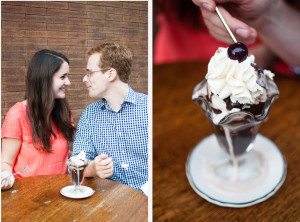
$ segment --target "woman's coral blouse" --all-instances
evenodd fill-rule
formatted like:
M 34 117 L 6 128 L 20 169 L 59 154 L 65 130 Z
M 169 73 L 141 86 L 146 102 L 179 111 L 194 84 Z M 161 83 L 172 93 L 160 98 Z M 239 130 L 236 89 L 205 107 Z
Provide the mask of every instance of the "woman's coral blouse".
M 32 136 L 30 122 L 28 114 L 28 108 L 24 103 L 18 102 L 9 110 L 7 114 L 4 122 L 2 126 L 1 135 L 1 139 L 8 138 L 15 138 L 21 140 L 21 146 L 17 155 L 13 169 L 13 173 L 20 171 L 28 164 L 27 170 L 23 173 L 15 176 L 17 178 L 33 176 L 40 175 L 59 174 L 63 174 L 67 173 L 67 168 L 66 161 L 68 157 L 68 142 L 64 137 L 62 133 L 58 132 L 56 127 L 53 122 L 51 122 L 53 130 L 56 135 L 56 139 L 54 136 L 50 136 L 52 153 L 48 153 L 37 149 L 33 146 L 32 141 Z

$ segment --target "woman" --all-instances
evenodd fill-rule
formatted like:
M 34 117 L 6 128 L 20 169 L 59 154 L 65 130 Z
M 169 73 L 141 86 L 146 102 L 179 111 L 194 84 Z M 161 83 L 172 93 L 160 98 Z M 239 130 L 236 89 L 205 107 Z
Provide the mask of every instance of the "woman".
M 2 142 L 1 175 L 1 189 L 8 189 L 13 186 L 15 178 L 25 177 L 38 175 L 63 174 L 67 172 L 67 168 L 66 161 L 68 157 L 68 142 L 72 141 L 75 131 L 75 127 L 73 126 L 71 113 L 65 98 L 66 94 L 66 87 L 71 84 L 68 78 L 69 68 L 69 60 L 63 55 L 53 51 L 45 50 L 41 50 L 34 55 L 29 65 L 26 82 L 26 100 L 16 103 L 8 112 L 4 121 L 1 134 Z M 13 173 L 21 171 L 27 165 L 29 166 L 24 173 L 6 178 Z

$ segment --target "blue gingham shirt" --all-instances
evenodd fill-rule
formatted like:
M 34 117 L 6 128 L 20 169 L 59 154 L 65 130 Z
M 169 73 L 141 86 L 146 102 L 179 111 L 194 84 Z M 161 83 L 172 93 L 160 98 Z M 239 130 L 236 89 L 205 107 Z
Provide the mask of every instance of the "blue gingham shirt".
M 86 151 L 86 159 L 93 160 L 97 155 L 106 154 L 115 161 L 124 164 L 130 164 L 127 169 L 122 168 L 117 164 L 113 164 L 113 175 L 107 179 L 110 179 L 128 185 L 141 191 L 141 186 L 148 181 L 148 117 L 147 108 L 148 98 L 145 94 L 134 92 L 129 86 L 129 91 L 121 106 L 120 110 L 116 112 L 110 107 L 105 99 L 101 100 L 89 105 L 84 111 L 79 121 L 75 138 L 73 145 L 73 151 L 72 156 L 79 154 L 82 151 Z

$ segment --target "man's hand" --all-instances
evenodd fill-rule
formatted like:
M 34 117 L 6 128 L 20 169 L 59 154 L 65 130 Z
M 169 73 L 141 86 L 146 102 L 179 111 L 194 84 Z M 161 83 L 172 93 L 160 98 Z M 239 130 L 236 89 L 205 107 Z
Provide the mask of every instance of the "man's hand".
M 105 178 L 110 177 L 113 173 L 113 162 L 111 157 L 107 158 L 109 157 L 105 154 L 98 155 L 100 156 L 95 157 L 94 164 L 96 175 L 97 175 L 101 178 Z

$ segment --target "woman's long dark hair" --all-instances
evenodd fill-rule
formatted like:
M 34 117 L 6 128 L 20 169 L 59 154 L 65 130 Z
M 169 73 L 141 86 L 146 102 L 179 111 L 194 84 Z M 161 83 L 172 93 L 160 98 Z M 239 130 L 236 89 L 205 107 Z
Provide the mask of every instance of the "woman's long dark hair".
M 71 112 L 66 99 L 54 99 L 52 89 L 52 77 L 60 68 L 64 61 L 69 64 L 69 60 L 62 54 L 54 51 L 46 50 L 41 50 L 34 55 L 29 65 L 27 74 L 26 85 L 26 95 L 29 111 L 29 116 L 32 132 L 32 142 L 36 148 L 50 153 L 52 152 L 50 138 L 52 134 L 55 138 L 56 137 L 51 124 L 51 117 L 58 131 L 60 131 L 68 141 L 72 141 L 75 131 L 75 127 L 72 126 L 71 119 Z

